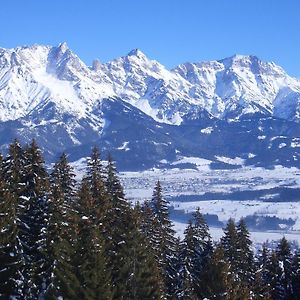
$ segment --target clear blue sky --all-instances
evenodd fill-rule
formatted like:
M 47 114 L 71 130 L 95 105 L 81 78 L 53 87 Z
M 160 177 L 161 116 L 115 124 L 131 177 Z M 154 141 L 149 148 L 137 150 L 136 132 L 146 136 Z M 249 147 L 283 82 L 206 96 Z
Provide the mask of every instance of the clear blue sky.
M 67 42 L 70 48 L 80 56 L 83 61 L 90 65 L 95 57 L 104 62 L 126 54 L 133 48 L 139 48 L 151 58 L 156 59 L 170 68 L 186 61 L 200 61 L 214 59 L 219 59 L 236 54 L 254 54 L 264 60 L 271 60 L 285 68 L 288 73 L 294 76 L 300 77 L 300 0 L 294 0 L 114 0 L 38 0 L 16 0 L 12 1 L 2 1 L 0 8 L 0 47 L 10 48 L 20 45 L 30 45 L 36 43 L 55 45 L 63 41 Z

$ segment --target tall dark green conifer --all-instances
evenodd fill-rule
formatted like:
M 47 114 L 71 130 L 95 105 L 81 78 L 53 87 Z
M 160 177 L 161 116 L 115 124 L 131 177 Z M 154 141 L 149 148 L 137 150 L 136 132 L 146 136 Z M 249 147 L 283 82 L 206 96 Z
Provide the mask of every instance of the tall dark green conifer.
M 192 290 L 189 294 L 191 299 L 193 292 L 196 298 L 202 298 L 202 286 L 206 284 L 201 282 L 202 278 L 202 273 L 206 268 L 213 249 L 212 244 L 211 237 L 209 233 L 209 229 L 199 209 L 197 209 L 193 216 L 192 220 L 185 231 L 185 237 L 182 243 L 181 258 L 182 256 L 182 268 L 183 282 L 188 283 L 190 291 Z M 189 289 L 184 287 L 182 291 L 186 291 Z
M 130 263 L 131 275 L 127 287 L 127 294 L 125 298 L 135 300 L 143 299 L 148 300 L 153 299 L 163 299 L 163 289 L 160 271 L 154 256 L 151 250 L 151 246 L 145 235 L 144 235 L 141 227 L 142 225 L 142 220 L 141 209 L 139 205 L 136 205 L 132 214 L 133 226 L 132 230 L 130 230 L 131 234 L 130 241 L 131 239 L 131 244 L 127 251 L 128 251 L 126 255 L 130 258 Z
M 280 241 L 278 245 L 276 253 L 277 255 L 278 260 L 282 270 L 281 278 L 280 279 L 284 295 L 284 299 L 291 299 L 293 293 L 292 288 L 292 255 L 290 245 L 286 238 L 284 236 Z
M 240 255 L 239 254 L 239 239 L 237 229 L 234 220 L 230 218 L 224 230 L 224 235 L 221 239 L 221 243 L 224 250 L 225 257 L 227 258 L 230 264 L 231 271 L 237 274 L 239 270 L 239 268 L 238 264 Z
M 128 282 L 131 276 L 130 257 L 128 257 L 128 252 L 132 245 L 132 215 L 129 203 L 126 201 L 122 185 L 117 175 L 117 170 L 110 155 L 108 159 L 106 185 L 107 191 L 109 195 L 109 223 L 107 227 L 108 229 L 106 236 L 107 253 L 109 261 L 111 267 L 112 281 L 114 293 L 113 298 L 116 299 L 123 299 L 128 292 L 127 290 Z
M 250 238 L 250 234 L 246 225 L 244 219 L 241 219 L 237 227 L 238 243 L 237 247 L 238 251 L 238 276 L 241 282 L 240 289 L 244 291 L 245 294 L 249 294 L 250 298 L 251 290 L 254 283 L 255 285 L 254 278 L 255 271 L 254 260 L 254 254 L 252 248 L 252 242 Z
M 298 296 L 299 298 L 300 292 L 300 250 L 298 249 L 295 253 L 293 257 L 292 264 L 292 279 L 291 277 L 292 289 L 293 293 L 292 294 L 291 299 L 296 300 Z
M 261 250 L 259 250 L 256 259 L 256 265 L 254 279 L 254 283 L 252 288 L 254 297 L 254 299 L 264 299 L 268 300 L 271 299 L 271 292 L 270 285 L 268 281 L 268 274 L 267 265 L 269 261 L 269 257 L 270 255 L 266 244 L 265 242 L 262 246 Z
M 105 255 L 104 242 L 100 234 L 99 226 L 95 218 L 94 203 L 94 199 L 91 191 L 86 181 L 83 179 L 79 194 L 79 203 L 78 208 L 79 214 L 79 218 L 77 250 L 77 262 L 78 264 L 77 271 L 81 286 L 79 292 L 81 299 L 92 300 L 112 299 L 112 288 L 110 274 Z
M 272 251 L 269 256 L 268 261 L 266 266 L 267 276 L 267 282 L 269 283 L 270 287 L 270 292 L 272 299 L 284 299 L 284 291 L 281 280 L 283 274 L 282 269 L 279 263 L 279 261 L 277 255 L 275 251 Z
M 213 252 L 202 278 L 202 282 L 205 283 L 202 288 L 203 297 L 210 299 L 223 300 L 234 300 L 241 299 L 237 297 L 238 290 L 238 286 L 235 285 L 234 279 L 234 275 L 230 270 L 230 266 L 225 256 L 225 253 L 222 245 L 218 245 Z
M 98 222 L 102 224 L 103 234 L 106 234 L 108 223 L 110 204 L 109 199 L 106 187 L 105 180 L 105 172 L 100 156 L 99 150 L 95 147 L 94 147 L 90 158 L 87 165 L 87 171 L 84 179 L 88 184 L 95 202 L 95 211 Z
M 172 224 L 169 217 L 168 204 L 169 204 L 167 200 L 163 198 L 162 194 L 162 190 L 160 182 L 158 181 L 154 189 L 152 198 L 151 203 L 151 208 L 155 219 L 154 223 L 155 227 L 153 231 L 154 240 L 153 249 L 155 252 L 156 258 L 163 275 L 165 283 L 167 297 L 174 298 L 176 294 L 177 273 L 174 267 L 174 263 L 176 254 L 175 248 L 176 244 L 175 232 L 172 227 Z
M 22 299 L 23 277 L 22 279 L 21 269 L 23 264 L 19 240 L 17 235 L 16 212 L 16 204 L 15 199 L 9 191 L 7 186 L 0 177 L 0 253 L 0 299 Z
M 46 275 L 47 263 L 45 255 L 46 251 L 46 239 L 47 217 L 47 203 L 49 190 L 48 175 L 45 169 L 43 159 L 40 151 L 34 140 L 32 142 L 25 150 L 24 179 L 23 178 L 24 186 L 21 197 L 24 202 L 25 206 L 23 206 L 19 216 L 20 222 L 19 235 L 23 248 L 25 262 L 24 277 L 25 281 L 24 290 L 24 299 L 36 299 L 42 295 L 43 295 L 46 283 Z
M 47 276 L 47 282 L 46 299 L 56 299 L 60 296 L 69 299 L 78 299 L 79 282 L 76 276 L 74 259 L 75 253 L 74 249 L 76 241 L 76 225 L 77 215 L 75 209 L 75 175 L 67 160 L 66 154 L 62 154 L 59 160 L 55 164 L 50 178 L 51 184 L 51 195 L 48 202 L 47 254 L 48 265 Z

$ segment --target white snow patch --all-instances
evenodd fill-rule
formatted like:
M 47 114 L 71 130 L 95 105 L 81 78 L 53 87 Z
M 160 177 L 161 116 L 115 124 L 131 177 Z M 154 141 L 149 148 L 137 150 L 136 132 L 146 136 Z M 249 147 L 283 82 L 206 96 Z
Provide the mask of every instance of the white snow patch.
M 209 127 L 201 129 L 201 133 L 206 134 L 211 134 L 213 131 L 214 130 L 213 127 Z

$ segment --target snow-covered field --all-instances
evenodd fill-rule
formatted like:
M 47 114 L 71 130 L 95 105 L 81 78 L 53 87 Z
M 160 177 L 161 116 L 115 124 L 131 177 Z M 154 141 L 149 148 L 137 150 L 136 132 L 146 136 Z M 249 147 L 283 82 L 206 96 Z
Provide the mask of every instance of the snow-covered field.
M 295 201 L 291 202 L 278 202 L 270 200 L 274 196 L 276 200 L 276 195 L 270 193 L 268 202 L 250 199 L 242 200 L 203 199 L 204 193 L 211 193 L 215 195 L 219 193 L 226 194 L 230 194 L 236 191 L 255 191 L 289 187 L 290 188 L 300 188 L 300 169 L 296 168 L 286 168 L 281 166 L 277 166 L 273 169 L 269 169 L 249 167 L 243 167 L 238 169 L 224 170 L 213 170 L 209 168 L 210 161 L 197 158 L 183 158 L 180 162 L 191 162 L 196 165 L 196 169 L 168 169 L 163 170 L 153 169 L 141 172 L 123 172 L 120 174 L 125 188 L 126 196 L 133 201 L 143 201 L 151 198 L 153 188 L 157 180 L 161 181 L 163 187 L 164 195 L 170 199 L 171 204 L 175 210 L 188 214 L 194 211 L 198 206 L 204 214 L 217 215 L 219 221 L 225 224 L 227 220 L 231 217 L 237 221 L 242 217 L 252 216 L 259 217 L 275 217 L 285 220 L 292 219 L 294 224 L 288 228 L 283 224 L 280 230 L 251 231 L 252 238 L 257 244 L 267 240 L 278 240 L 284 235 L 290 240 L 294 240 L 300 242 L 300 194 L 299 197 L 299 202 Z M 211 226 L 211 233 L 214 239 L 218 240 L 221 236 L 223 232 L 221 227 L 215 227 Z M 185 219 L 174 222 L 177 232 L 181 235 L 186 225 Z M 241 159 L 236 159 L 229 162 L 233 164 L 239 164 Z M 219 158 L 223 161 L 227 158 Z
M 273 169 L 267 169 L 249 166 L 243 166 L 243 161 L 239 158 L 232 159 L 218 156 L 218 160 L 234 165 L 240 165 L 242 168 L 226 170 L 214 170 L 210 168 L 211 161 L 201 158 L 185 157 L 173 163 L 174 169 L 153 169 L 140 172 L 123 172 L 119 174 L 125 189 L 126 197 L 133 202 L 151 199 L 153 188 L 158 179 L 162 184 L 164 196 L 168 198 L 175 211 L 179 213 L 179 218 L 174 219 L 175 228 L 179 235 L 182 235 L 188 219 L 181 216 L 188 215 L 200 206 L 202 213 L 217 216 L 219 222 L 219 226 L 209 225 L 213 239 L 218 240 L 223 234 L 223 228 L 230 216 L 237 221 L 242 217 L 279 217 L 279 230 L 251 230 L 251 235 L 254 242 L 260 244 L 267 240 L 279 240 L 283 235 L 290 240 L 300 242 L 300 193 L 299 201 L 279 202 L 272 200 L 276 195 L 273 191 L 263 197 L 266 201 L 254 199 L 233 200 L 229 199 L 203 199 L 203 195 L 209 193 L 213 195 L 226 194 L 230 195 L 235 192 L 268 190 L 276 188 L 300 188 L 300 169 L 277 166 Z M 79 179 L 84 172 L 86 160 L 82 159 L 73 164 Z M 195 169 L 180 169 L 176 166 L 183 163 L 194 163 Z M 294 221 L 292 225 L 280 224 L 280 220 L 290 220 Z

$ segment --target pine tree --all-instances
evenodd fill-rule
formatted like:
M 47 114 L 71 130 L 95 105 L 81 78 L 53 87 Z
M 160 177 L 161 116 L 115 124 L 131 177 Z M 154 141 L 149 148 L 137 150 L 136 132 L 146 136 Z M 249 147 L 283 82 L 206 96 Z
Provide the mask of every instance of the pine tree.
M 230 271 L 230 266 L 225 256 L 225 253 L 222 245 L 218 245 L 213 252 L 202 278 L 202 282 L 205 283 L 202 288 L 203 297 L 210 299 L 223 300 L 235 300 L 239 299 L 237 296 L 238 288 L 234 282 L 233 275 Z
M 146 238 L 141 229 L 142 218 L 140 205 L 136 205 L 133 212 L 133 228 L 130 230 L 131 234 L 130 238 L 131 242 L 131 246 L 127 248 L 127 255 L 130 259 L 130 263 L 131 275 L 128 282 L 127 289 L 128 292 L 125 298 L 134 300 L 143 299 L 163 299 L 163 289 L 161 275 L 156 261 L 151 249 L 149 242 Z
M 286 238 L 284 236 L 280 241 L 276 251 L 277 253 L 277 257 L 279 261 L 279 265 L 282 271 L 281 278 L 280 278 L 284 295 L 284 299 L 290 299 L 293 292 L 292 291 L 292 282 L 291 284 L 292 276 L 292 255 L 290 245 Z
M 292 264 L 292 276 L 291 280 L 292 286 L 292 290 L 293 292 L 291 296 L 291 299 L 295 300 L 298 299 L 298 298 L 300 294 L 300 253 L 299 248 L 295 253 L 293 257 Z
M 169 217 L 168 204 L 169 204 L 167 200 L 163 198 L 162 194 L 162 190 L 159 180 L 154 189 L 152 198 L 151 203 L 151 208 L 155 219 L 154 238 L 155 238 L 153 246 L 158 264 L 162 272 L 164 278 L 166 290 L 167 297 L 175 297 L 176 291 L 176 279 L 177 275 L 176 270 L 174 267 L 174 262 L 176 254 L 175 247 L 176 243 L 175 232 L 172 227 L 172 224 Z
M 254 278 L 254 283 L 252 287 L 253 293 L 253 298 L 256 299 L 271 299 L 271 293 L 270 286 L 268 282 L 268 273 L 267 266 L 269 259 L 269 251 L 265 242 L 262 246 L 261 250 L 258 251 L 255 271 Z
M 8 154 L 2 162 L 2 176 L 3 180 L 6 184 L 9 191 L 14 200 L 10 201 L 12 206 L 15 211 L 15 217 L 17 225 L 16 232 L 17 249 L 16 258 L 19 257 L 20 261 L 18 268 L 19 275 L 17 292 L 16 290 L 14 294 L 23 294 L 24 290 L 25 280 L 25 260 L 23 247 L 22 242 L 20 239 L 20 229 L 22 225 L 22 220 L 21 216 L 28 206 L 28 198 L 24 196 L 24 187 L 25 185 L 24 176 L 25 158 L 24 151 L 19 142 L 16 139 L 9 147 Z M 20 288 L 22 290 L 20 293 Z
M 110 205 L 108 194 L 106 189 L 105 178 L 105 173 L 103 165 L 100 156 L 99 150 L 95 147 L 94 147 L 90 158 L 87 165 L 87 173 L 84 178 L 84 179 L 88 184 L 95 202 L 95 209 L 96 217 L 99 223 L 103 229 L 105 235 L 107 231 L 108 222 Z M 114 176 L 111 173 L 110 176 Z
M 46 238 L 47 216 L 47 197 L 49 192 L 48 175 L 44 167 L 41 153 L 34 140 L 25 150 L 24 181 L 24 187 L 21 195 L 24 204 L 19 216 L 20 221 L 19 232 L 19 236 L 23 249 L 25 262 L 24 275 L 25 284 L 24 285 L 24 299 L 32 299 L 37 298 L 44 293 L 45 285 L 45 272 L 47 265 L 45 254 L 46 252 Z
M 254 266 L 254 256 L 252 248 L 252 242 L 250 238 L 250 234 L 245 223 L 244 219 L 241 219 L 237 227 L 238 243 L 237 247 L 238 255 L 238 275 L 241 282 L 241 286 L 240 289 L 243 289 L 244 293 L 250 293 L 253 284 L 257 284 L 254 281 L 254 273 L 255 275 Z
M 19 240 L 17 235 L 16 214 L 16 204 L 15 199 L 12 194 L 8 190 L 8 188 L 2 179 L 0 179 L 0 233 L 1 231 L 0 240 L 0 299 L 22 299 L 22 287 L 23 280 L 21 272 L 21 268 L 23 264 Z
M 98 299 L 112 299 L 112 289 L 110 275 L 105 255 L 104 242 L 100 235 L 100 231 L 94 216 L 94 200 L 90 189 L 86 181 L 83 180 L 79 194 L 79 204 L 78 208 L 79 214 L 79 227 L 77 248 L 78 276 L 81 285 L 80 292 L 81 299 Z
M 237 275 L 238 275 L 239 268 L 238 264 L 239 258 L 239 239 L 237 229 L 233 219 L 230 218 L 224 230 L 224 235 L 221 239 L 221 243 L 224 250 L 225 257 L 227 258 L 230 264 L 230 268 L 233 273 Z
M 56 299 L 60 296 L 69 299 L 74 299 L 78 298 L 79 281 L 75 273 L 74 250 L 76 240 L 75 236 L 76 230 L 75 191 L 74 192 L 75 185 L 74 174 L 73 170 L 69 164 L 66 155 L 64 153 L 55 164 L 51 176 L 51 195 L 49 199 L 48 206 L 47 251 L 47 256 L 48 262 L 46 299 Z
M 189 298 L 194 294 L 196 298 L 202 298 L 201 287 L 202 285 L 201 280 L 202 274 L 206 267 L 208 261 L 213 249 L 212 244 L 211 237 L 209 233 L 209 229 L 199 209 L 197 209 L 193 216 L 192 220 L 185 231 L 185 237 L 182 243 L 182 251 L 181 255 L 183 263 L 182 265 L 183 278 L 183 282 L 187 282 L 191 290 Z M 187 288 L 183 288 L 184 291 L 187 291 Z
M 243 281 L 244 274 L 243 273 L 242 268 L 250 268 L 247 265 L 247 259 L 243 263 L 242 251 L 241 246 L 246 249 L 246 247 L 249 251 L 248 255 L 250 256 L 251 251 L 248 247 L 249 240 L 248 239 L 248 232 L 245 226 L 241 228 L 239 226 L 239 232 L 236 226 L 233 219 L 229 219 L 226 227 L 224 230 L 224 235 L 221 239 L 221 243 L 224 250 L 225 256 L 229 263 L 230 271 L 233 276 L 236 288 L 237 286 L 239 293 L 238 298 L 247 300 L 250 296 L 251 291 L 249 287 Z
M 0 179 L 3 179 L 3 157 L 1 153 L 0 154 Z
M 107 191 L 109 195 L 109 201 L 110 201 L 108 213 L 109 217 L 109 223 L 107 227 L 108 230 L 105 237 L 105 241 L 107 249 L 107 253 L 111 269 L 112 281 L 114 293 L 113 298 L 116 299 L 123 299 L 127 293 L 128 279 L 129 281 L 131 273 L 130 266 L 130 257 L 127 256 L 128 250 L 132 245 L 131 235 L 132 225 L 132 218 L 131 209 L 128 202 L 126 201 L 122 185 L 117 175 L 117 170 L 110 155 L 108 159 L 106 185 Z
M 282 269 L 279 262 L 277 255 L 275 251 L 272 251 L 268 259 L 268 261 L 266 265 L 267 277 L 267 282 L 269 283 L 270 287 L 270 291 L 272 299 L 281 300 L 279 299 L 284 299 L 284 289 L 281 281 L 282 275 L 283 277 Z

